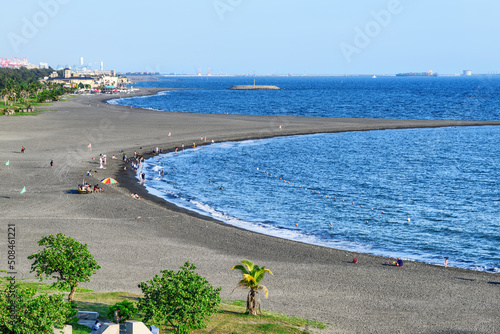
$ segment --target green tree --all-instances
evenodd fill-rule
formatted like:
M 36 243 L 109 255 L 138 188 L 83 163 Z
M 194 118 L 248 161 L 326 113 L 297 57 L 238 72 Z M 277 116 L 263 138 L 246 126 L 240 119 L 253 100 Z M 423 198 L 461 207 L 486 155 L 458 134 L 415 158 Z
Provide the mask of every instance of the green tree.
M 127 321 L 137 312 L 137 308 L 135 307 L 134 303 L 130 301 L 127 299 L 124 300 L 116 303 L 108 308 L 107 317 L 110 319 L 114 319 L 114 315 L 116 310 L 120 310 L 118 312 L 119 321 L 122 323 Z
M 221 301 L 219 295 L 221 288 L 214 289 L 210 283 L 203 277 L 194 272 L 196 267 L 187 261 L 176 274 L 173 270 L 167 270 L 161 271 L 162 277 L 156 275 L 153 279 L 146 282 L 142 282 L 138 285 L 142 290 L 144 297 L 139 299 L 138 308 L 140 312 L 145 314 L 143 319 L 146 323 L 158 326 L 170 326 L 174 328 L 176 333 L 188 333 L 193 329 L 199 329 L 205 327 L 205 323 L 216 310 Z
M 4 290 L 0 291 L 0 333 L 17 334 L 50 334 L 54 333 L 53 328 L 62 328 L 75 316 L 76 312 L 69 303 L 64 302 L 62 294 L 53 294 L 51 295 L 43 294 L 35 296 L 36 291 L 32 289 L 22 287 L 16 281 L 11 281 Z
M 264 267 L 259 267 L 249 260 L 245 259 L 240 262 L 244 265 L 235 265 L 230 269 L 236 269 L 241 271 L 243 275 L 243 279 L 239 282 L 237 288 L 246 288 L 250 289 L 247 298 L 247 308 L 246 312 L 251 315 L 257 315 L 258 310 L 261 314 L 260 307 L 260 298 L 258 295 L 258 291 L 264 291 L 266 299 L 268 296 L 268 290 L 265 286 L 260 283 L 263 278 L 265 273 L 268 272 L 272 275 L 272 272 L 268 269 Z
M 91 275 L 101 268 L 97 263 L 87 248 L 87 244 L 82 244 L 78 241 L 59 232 L 56 236 L 50 235 L 41 239 L 38 243 L 39 246 L 45 246 L 45 248 L 29 256 L 28 259 L 34 259 L 31 268 L 31 272 L 35 272 L 37 277 L 42 281 L 45 274 L 46 279 L 50 277 L 57 280 L 51 285 L 62 288 L 70 288 L 70 292 L 68 296 L 68 301 L 72 302 L 79 282 L 89 282 Z
M 2 95 L 2 98 L 4 102 L 4 106 L 6 106 L 7 105 L 8 91 L 6 88 L 2 88 L 1 90 L 0 88 L 0 95 Z

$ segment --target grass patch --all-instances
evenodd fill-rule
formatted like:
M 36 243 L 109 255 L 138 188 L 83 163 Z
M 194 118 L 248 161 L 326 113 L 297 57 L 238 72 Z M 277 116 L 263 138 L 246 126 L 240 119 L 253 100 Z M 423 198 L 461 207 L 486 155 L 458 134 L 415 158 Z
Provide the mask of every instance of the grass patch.
M 72 323 L 72 333 L 75 334 L 84 334 L 91 333 L 91 328 L 87 327 L 87 326 L 76 323 Z
M 68 288 L 63 289 L 52 287 L 50 283 L 34 282 L 29 282 L 25 280 L 17 280 L 22 286 L 36 290 L 38 294 L 49 293 L 47 294 L 56 293 L 67 292 L 69 295 L 70 289 Z M 8 284 L 7 277 L 0 277 L 0 288 L 4 288 Z M 94 290 L 83 288 L 77 288 L 76 292 L 79 293 L 91 292 Z
M 246 301 L 237 300 L 231 301 L 223 301 L 219 308 L 219 313 L 213 314 L 207 327 L 203 329 L 192 332 L 195 333 L 239 333 L 243 334 L 258 333 L 307 333 L 314 329 L 325 329 L 327 324 L 316 321 L 312 321 L 297 317 L 274 313 L 269 311 L 263 310 L 261 316 L 252 316 L 245 313 L 246 309 Z
M 35 116 L 42 113 L 47 110 L 40 110 L 39 107 L 47 106 L 58 101 L 53 101 L 40 103 L 35 99 L 29 99 L 24 102 L 16 102 L 11 104 L 9 103 L 6 105 L 3 104 L 3 100 L 0 101 L 0 116 L 4 116 L 4 110 L 10 110 L 25 109 L 29 106 L 35 107 L 35 111 L 31 112 L 21 113 L 16 113 L 12 115 L 7 116 Z M 63 101 L 69 97 L 64 96 L 64 98 L 60 98 L 59 101 Z

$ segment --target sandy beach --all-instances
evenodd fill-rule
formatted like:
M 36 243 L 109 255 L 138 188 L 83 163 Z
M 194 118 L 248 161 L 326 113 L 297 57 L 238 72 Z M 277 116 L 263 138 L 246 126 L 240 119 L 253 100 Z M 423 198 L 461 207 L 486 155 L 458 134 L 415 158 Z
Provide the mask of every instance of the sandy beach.
M 500 125 L 495 122 L 279 117 L 182 113 L 153 111 L 106 104 L 104 100 L 112 96 L 75 96 L 43 108 L 47 111 L 37 116 L 0 117 L 0 219 L 4 236 L 0 238 L 2 270 L 7 266 L 7 224 L 15 224 L 17 249 L 17 277 L 34 279 L 27 256 L 38 250 L 37 242 L 42 236 L 60 232 L 86 243 L 102 268 L 85 286 L 96 291 L 127 291 L 139 293 L 138 283 L 149 279 L 164 269 L 177 269 L 188 259 L 215 286 L 222 286 L 222 299 L 246 299 L 246 290 L 232 291 L 241 277 L 231 267 L 246 258 L 273 271 L 274 276 L 266 276 L 263 282 L 269 289 L 270 297 L 262 300 L 262 307 L 273 311 L 326 322 L 332 324 L 321 333 L 500 333 L 500 275 L 410 262 L 402 268 L 384 265 L 391 259 L 309 245 L 245 231 L 180 209 L 146 193 L 136 182 L 132 170 L 123 171 L 122 151 L 130 157 L 135 150 L 140 154 L 150 153 L 155 146 L 169 151 L 182 145 L 202 144 L 199 137 L 207 137 L 207 142 L 314 133 L 428 127 L 483 125 Z M 76 188 L 84 177 L 93 185 L 106 177 L 115 177 L 119 185 L 104 185 L 104 193 L 79 195 Z M 99 153 L 108 155 L 107 169 L 99 169 Z M 156 93 L 151 89 L 141 89 L 140 95 Z M 131 192 L 138 193 L 143 199 L 137 200 L 130 196 Z M 359 263 L 352 264 L 353 257 L 358 257 Z M 91 169 L 94 177 L 84 176 Z M 19 194 L 24 186 L 27 192 Z

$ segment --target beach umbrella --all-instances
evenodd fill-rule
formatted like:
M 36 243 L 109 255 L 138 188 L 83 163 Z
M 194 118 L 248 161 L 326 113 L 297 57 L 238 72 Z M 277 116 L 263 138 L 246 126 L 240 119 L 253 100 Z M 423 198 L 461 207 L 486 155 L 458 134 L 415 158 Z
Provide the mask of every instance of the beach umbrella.
M 110 184 L 114 184 L 118 182 L 115 179 L 111 178 L 106 178 L 100 181 L 103 183 Z

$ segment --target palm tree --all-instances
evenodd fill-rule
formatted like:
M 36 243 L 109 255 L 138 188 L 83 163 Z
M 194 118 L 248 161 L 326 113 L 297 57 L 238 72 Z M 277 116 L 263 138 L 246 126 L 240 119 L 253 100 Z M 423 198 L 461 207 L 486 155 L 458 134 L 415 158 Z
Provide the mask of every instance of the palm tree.
M 10 78 L 8 78 L 5 83 L 5 91 L 6 95 L 4 95 L 4 105 L 7 101 L 8 100 L 12 100 L 12 98 L 14 94 L 14 83 L 12 79 Z M 11 103 L 10 103 L 11 105 L 13 104 Z
M 0 94 L 2 97 L 4 101 L 4 106 L 8 105 L 7 104 L 8 92 L 6 88 L 2 89 L 0 89 Z
M 243 279 L 239 282 L 237 287 L 235 289 L 239 287 L 242 288 L 249 288 L 250 290 L 247 297 L 247 308 L 246 312 L 250 315 L 257 315 L 257 309 L 261 314 L 260 305 L 260 297 L 258 297 L 258 291 L 264 291 L 266 299 L 268 296 L 268 290 L 265 286 L 260 283 L 264 276 L 265 272 L 269 272 L 272 276 L 274 274 L 268 269 L 264 267 L 259 267 L 249 260 L 245 259 L 240 262 L 244 265 L 235 265 L 230 269 L 237 269 L 241 271 L 243 275 Z

